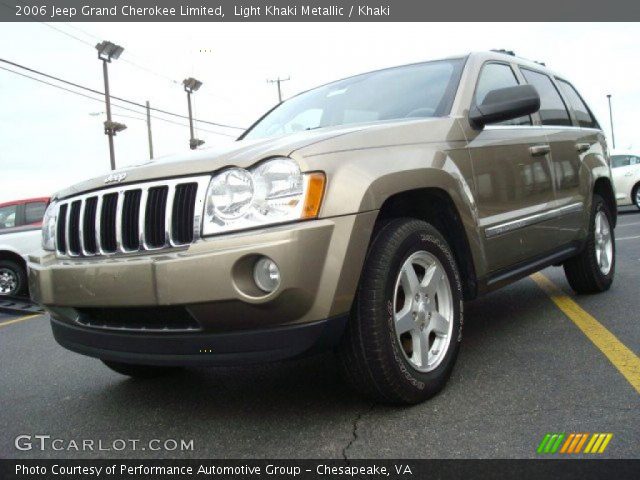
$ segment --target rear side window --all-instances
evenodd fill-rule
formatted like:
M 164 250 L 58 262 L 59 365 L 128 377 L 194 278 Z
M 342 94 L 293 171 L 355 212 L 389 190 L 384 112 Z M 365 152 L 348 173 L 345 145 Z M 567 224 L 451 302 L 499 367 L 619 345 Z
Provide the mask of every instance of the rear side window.
M 488 93 L 492 90 L 516 86 L 519 84 L 518 80 L 510 66 L 506 64 L 496 63 L 486 63 L 483 67 L 478 80 L 475 93 L 475 101 L 476 105 L 481 105 Z M 532 125 L 530 115 L 497 123 L 500 125 Z
M 36 223 L 41 221 L 43 217 L 46 207 L 46 203 L 42 202 L 31 202 L 26 204 L 25 209 L 25 223 L 28 224 Z
M 579 126 L 586 128 L 599 128 L 599 126 L 586 104 L 573 86 L 569 83 L 561 79 L 557 79 L 560 87 L 572 108 L 578 122 Z
M 640 157 L 632 155 L 614 155 L 610 158 L 612 158 L 612 168 L 617 168 L 634 165 L 640 165 Z
M 523 68 L 521 68 L 522 73 L 528 83 L 536 88 L 541 100 L 541 106 L 539 112 L 540 117 L 543 125 L 566 126 L 571 126 L 571 120 L 565 104 L 555 86 L 551 80 L 547 75 Z
M 11 228 L 16 226 L 17 205 L 9 205 L 11 206 L 0 207 L 0 230 L 7 228 Z

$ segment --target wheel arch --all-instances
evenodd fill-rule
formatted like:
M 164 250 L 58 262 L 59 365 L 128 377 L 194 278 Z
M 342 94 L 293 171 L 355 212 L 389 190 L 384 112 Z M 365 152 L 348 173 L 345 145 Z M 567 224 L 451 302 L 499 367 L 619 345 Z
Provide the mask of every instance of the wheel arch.
M 610 179 L 606 177 L 600 177 L 595 180 L 593 188 L 593 194 L 597 194 L 601 196 L 604 200 L 609 208 L 612 216 L 613 224 L 614 229 L 617 223 L 617 204 L 613 186 Z
M 445 190 L 435 187 L 427 187 L 399 192 L 388 197 L 381 206 L 376 221 L 370 243 L 371 244 L 382 225 L 394 218 L 405 217 L 411 217 L 426 221 L 438 229 L 446 239 L 453 251 L 463 284 L 463 293 L 466 301 L 477 297 L 477 278 L 473 255 L 460 213 L 451 197 Z
M 27 271 L 27 263 L 25 259 L 19 254 L 13 251 L 9 250 L 0 250 L 0 261 L 3 260 L 13 261 L 17 263 L 24 268 L 25 272 Z

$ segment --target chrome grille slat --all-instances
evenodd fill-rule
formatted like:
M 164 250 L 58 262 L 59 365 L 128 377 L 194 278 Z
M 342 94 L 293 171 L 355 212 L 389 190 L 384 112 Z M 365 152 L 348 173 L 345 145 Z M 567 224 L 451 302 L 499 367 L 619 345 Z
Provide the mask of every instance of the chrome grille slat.
M 70 249 L 70 223 L 71 211 L 71 207 L 72 201 L 67 204 L 66 212 L 65 225 L 65 243 L 66 247 L 65 252 L 67 255 L 71 256 Z
M 98 195 L 97 206 L 96 204 L 95 227 L 96 249 L 96 254 L 105 254 L 102 250 L 101 239 L 101 214 L 103 199 L 102 195 Z
M 100 257 L 159 251 L 165 249 L 187 246 L 199 239 L 206 192 L 211 176 L 203 176 L 153 181 L 107 188 L 60 200 L 56 240 L 57 255 L 63 257 Z M 192 235 L 188 230 L 190 223 L 193 227 Z M 148 238 L 148 233 L 152 233 L 152 237 Z
M 85 243 L 84 232 L 84 222 L 85 214 L 87 199 L 85 198 L 81 198 L 81 203 L 79 221 L 79 234 L 80 246 L 82 255 L 87 256 L 88 254 Z
M 124 189 L 118 192 L 116 208 L 115 228 L 116 246 L 116 251 L 124 252 L 123 242 L 122 237 L 122 215 L 124 200 Z
M 140 207 L 138 228 L 139 234 L 139 249 L 146 249 L 145 220 L 146 222 L 146 206 L 148 195 L 148 187 L 142 189 L 142 192 L 140 202 Z
M 169 186 L 165 207 L 165 247 L 176 246 L 173 244 L 172 233 L 172 225 L 173 205 L 175 197 L 175 192 L 178 185 Z

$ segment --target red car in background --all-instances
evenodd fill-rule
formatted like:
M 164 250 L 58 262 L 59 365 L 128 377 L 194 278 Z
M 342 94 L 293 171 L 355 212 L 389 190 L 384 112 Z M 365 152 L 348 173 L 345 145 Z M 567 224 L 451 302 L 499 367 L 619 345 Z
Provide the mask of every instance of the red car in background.
M 46 207 L 49 201 L 49 197 L 41 197 L 0 203 L 0 233 L 4 233 L 8 231 L 13 231 L 22 227 L 40 227 Z
M 41 243 L 41 228 L 43 216 L 50 199 L 46 197 L 41 197 L 0 203 L 0 297 L 26 294 L 28 289 L 26 259 L 28 255 L 40 249 Z

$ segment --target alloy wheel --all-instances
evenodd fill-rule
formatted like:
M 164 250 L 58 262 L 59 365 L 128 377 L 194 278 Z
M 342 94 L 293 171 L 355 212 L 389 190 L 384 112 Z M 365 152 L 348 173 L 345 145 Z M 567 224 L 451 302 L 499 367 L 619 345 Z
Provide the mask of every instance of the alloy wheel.
M 18 282 L 17 276 L 15 272 L 7 268 L 0 268 L 0 295 L 9 295 L 15 292 L 17 288 Z
M 414 253 L 404 262 L 396 280 L 394 294 L 394 321 L 397 340 L 405 357 L 414 368 L 422 372 L 432 371 L 439 366 L 445 356 L 451 341 L 453 324 L 453 298 L 448 277 L 440 261 L 430 253 L 423 250 Z
M 595 238 L 595 250 L 597 263 L 600 270 L 603 275 L 607 275 L 611 269 L 613 261 L 613 244 L 609 222 L 605 213 L 601 210 L 596 213 L 595 220 L 595 226 L 594 230 Z

